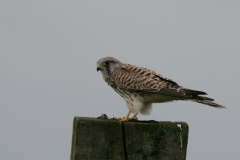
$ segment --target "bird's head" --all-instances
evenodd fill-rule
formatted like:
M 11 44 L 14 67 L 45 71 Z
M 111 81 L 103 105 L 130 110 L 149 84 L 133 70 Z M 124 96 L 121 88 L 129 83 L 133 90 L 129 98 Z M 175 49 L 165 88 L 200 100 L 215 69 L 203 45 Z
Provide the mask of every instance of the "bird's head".
M 118 68 L 123 64 L 118 60 L 112 57 L 104 57 L 97 61 L 97 71 L 101 71 L 102 74 L 105 81 L 106 81 L 109 75 L 111 74 Z

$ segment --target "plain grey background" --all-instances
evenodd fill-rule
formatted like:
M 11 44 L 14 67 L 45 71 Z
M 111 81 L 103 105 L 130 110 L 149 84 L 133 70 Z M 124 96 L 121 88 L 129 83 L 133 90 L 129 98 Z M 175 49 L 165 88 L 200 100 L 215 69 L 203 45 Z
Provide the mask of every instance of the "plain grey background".
M 123 62 L 151 69 L 175 81 L 182 86 L 207 92 L 218 103 L 228 107 L 228 109 L 219 109 L 192 102 L 179 102 L 159 104 L 154 104 L 152 114 L 148 116 L 139 116 L 139 120 L 176 121 L 184 121 L 188 123 L 190 128 L 187 155 L 187 160 L 213 160 L 240 159 L 240 135 L 240 105 L 239 101 L 240 85 L 239 63 L 240 57 L 240 1 L 157 1 L 151 0 L 123 1 L 76 1 L 48 0 L 36 1 L 24 0 L 20 1 L 2 0 L 0 4 L 0 113 L 0 160 L 25 160 L 29 159 L 42 160 L 65 160 L 70 158 L 72 127 L 72 121 L 75 116 L 96 117 L 104 113 L 110 116 L 124 117 L 128 111 L 124 100 L 104 82 L 101 74 L 96 71 L 96 63 L 98 59 L 107 56 L 112 56 Z

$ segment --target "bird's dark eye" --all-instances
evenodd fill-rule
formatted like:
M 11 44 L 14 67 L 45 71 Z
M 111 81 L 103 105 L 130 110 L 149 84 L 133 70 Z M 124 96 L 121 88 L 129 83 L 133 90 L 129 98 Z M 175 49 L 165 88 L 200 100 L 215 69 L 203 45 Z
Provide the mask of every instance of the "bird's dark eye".
M 107 62 L 105 62 L 106 65 L 110 65 L 109 64 L 108 60 Z

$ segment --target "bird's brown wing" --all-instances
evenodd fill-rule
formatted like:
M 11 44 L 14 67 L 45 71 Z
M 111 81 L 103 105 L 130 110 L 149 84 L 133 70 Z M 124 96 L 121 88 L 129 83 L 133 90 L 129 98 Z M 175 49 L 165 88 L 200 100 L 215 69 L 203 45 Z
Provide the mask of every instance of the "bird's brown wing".
M 125 89 L 129 91 L 138 91 L 149 92 L 161 95 L 171 96 L 176 97 L 190 99 L 195 98 L 195 96 L 207 94 L 204 92 L 198 91 L 184 88 L 180 86 L 175 82 L 174 81 L 163 76 L 153 71 L 146 68 L 133 66 L 134 65 L 124 64 L 111 75 L 112 82 L 114 82 L 117 86 Z
M 126 64 L 124 64 L 111 75 L 111 78 L 118 86 L 128 90 L 139 90 L 153 92 L 159 91 L 160 88 L 166 88 L 177 89 L 180 87 L 177 83 L 170 79 L 166 78 L 159 74 L 146 68 L 138 67 L 132 65 Z

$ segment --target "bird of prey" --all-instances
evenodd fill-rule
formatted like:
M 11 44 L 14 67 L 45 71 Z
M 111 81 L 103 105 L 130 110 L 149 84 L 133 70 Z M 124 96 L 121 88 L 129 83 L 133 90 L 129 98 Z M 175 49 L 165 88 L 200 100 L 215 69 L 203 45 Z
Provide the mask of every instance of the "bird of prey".
M 152 103 L 161 103 L 174 101 L 181 100 L 187 100 L 207 105 L 218 108 L 225 108 L 224 106 L 214 103 L 214 99 L 202 96 L 207 94 L 201 91 L 189 89 L 178 85 L 176 82 L 161 75 L 153 71 L 146 68 L 134 66 L 135 65 L 126 64 L 121 62 L 115 58 L 111 57 L 104 57 L 97 61 L 97 71 L 101 71 L 104 80 L 126 101 L 127 106 L 129 110 L 128 114 L 123 118 L 114 118 L 120 121 L 127 121 L 137 119 L 137 115 L 140 111 L 141 114 L 148 115 L 151 113 Z M 131 113 L 135 114 L 132 118 L 128 118 Z

